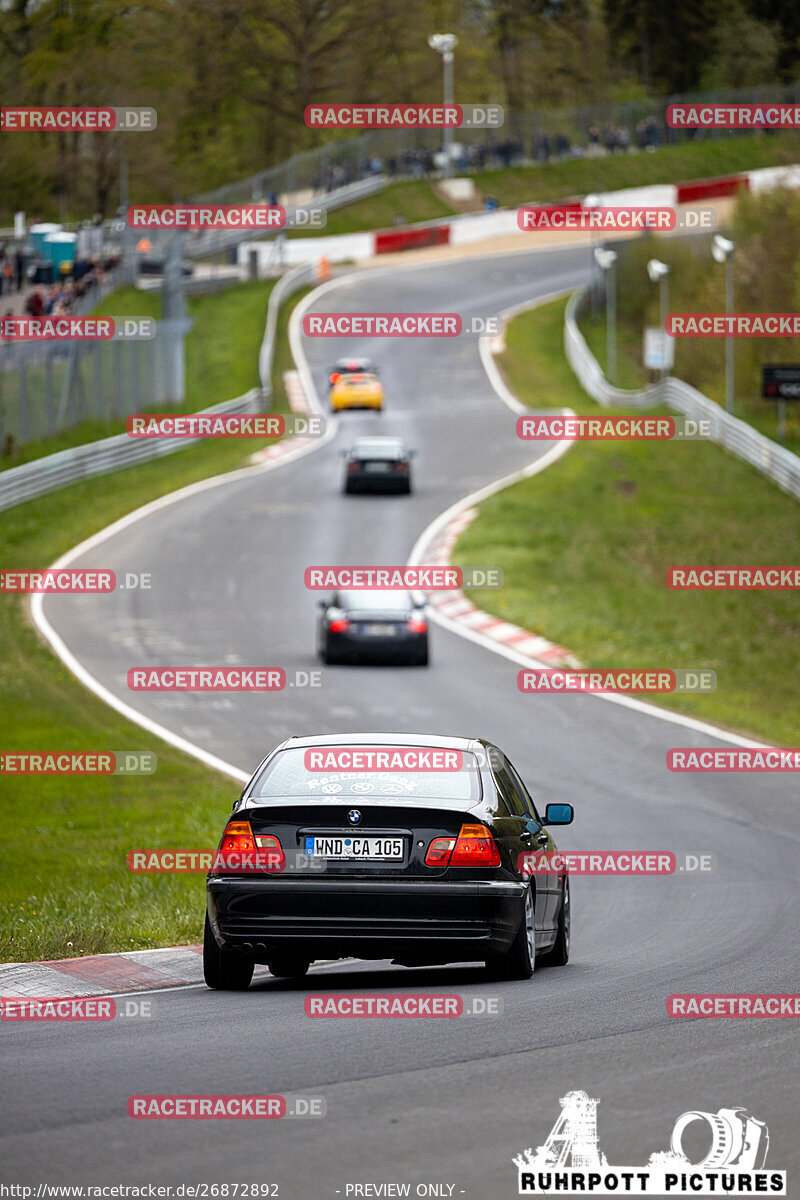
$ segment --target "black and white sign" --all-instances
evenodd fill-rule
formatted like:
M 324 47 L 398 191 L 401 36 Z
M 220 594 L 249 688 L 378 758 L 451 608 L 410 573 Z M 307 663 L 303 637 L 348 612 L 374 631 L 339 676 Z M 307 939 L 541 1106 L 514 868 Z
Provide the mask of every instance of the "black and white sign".
M 762 365 L 762 396 L 767 399 L 790 400 L 800 400 L 800 366 L 786 365 Z

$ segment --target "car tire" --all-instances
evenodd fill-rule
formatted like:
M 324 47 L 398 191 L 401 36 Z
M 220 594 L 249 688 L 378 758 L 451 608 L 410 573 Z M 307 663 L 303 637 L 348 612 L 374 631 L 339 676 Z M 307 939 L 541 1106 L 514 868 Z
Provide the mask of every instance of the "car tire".
M 534 974 L 536 962 L 535 948 L 534 899 L 532 889 L 528 887 L 525 894 L 525 901 L 522 915 L 516 935 L 508 951 L 486 960 L 487 969 L 493 977 L 508 980 L 527 980 Z
M 413 665 L 423 667 L 427 667 L 429 664 L 429 652 L 426 647 L 414 660 Z
M 564 889 L 564 895 L 559 917 L 556 940 L 552 948 L 540 956 L 540 964 L 545 967 L 566 965 L 569 960 L 570 944 L 570 928 L 571 924 L 569 879 L 565 876 Z
M 302 978 L 307 972 L 310 965 L 309 961 L 297 958 L 287 957 L 271 960 L 268 964 L 268 968 L 271 974 L 277 978 Z
M 354 494 L 355 490 L 356 490 L 349 480 L 345 483 L 344 490 L 343 488 L 345 494 Z
M 324 665 L 336 665 L 340 663 L 340 658 L 333 654 L 328 643 L 324 642 L 320 650 L 319 655 Z
M 208 987 L 215 990 L 226 990 L 238 991 L 247 989 L 252 979 L 255 963 L 244 954 L 220 948 L 217 943 L 212 931 L 208 915 L 206 914 L 204 933 L 203 958 L 204 981 Z

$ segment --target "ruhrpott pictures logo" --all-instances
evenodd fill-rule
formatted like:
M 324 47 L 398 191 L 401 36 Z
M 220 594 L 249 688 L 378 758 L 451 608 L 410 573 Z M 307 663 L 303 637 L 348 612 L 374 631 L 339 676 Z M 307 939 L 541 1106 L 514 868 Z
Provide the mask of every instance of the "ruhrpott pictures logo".
M 513 1159 L 519 1170 L 519 1193 L 529 1195 L 611 1195 L 648 1196 L 723 1195 L 737 1197 L 765 1191 L 774 1196 L 786 1196 L 786 1171 L 764 1170 L 769 1144 L 767 1124 L 749 1115 L 744 1108 L 720 1108 L 718 1112 L 688 1111 L 677 1118 L 672 1131 L 669 1150 L 651 1153 L 646 1167 L 611 1167 L 600 1149 L 597 1125 L 598 1100 L 577 1089 L 560 1099 L 561 1111 L 545 1142 L 534 1150 L 529 1148 Z M 710 1135 L 710 1149 L 700 1161 L 692 1162 L 684 1151 L 683 1138 L 690 1125 L 698 1124 L 707 1126 L 706 1135 Z

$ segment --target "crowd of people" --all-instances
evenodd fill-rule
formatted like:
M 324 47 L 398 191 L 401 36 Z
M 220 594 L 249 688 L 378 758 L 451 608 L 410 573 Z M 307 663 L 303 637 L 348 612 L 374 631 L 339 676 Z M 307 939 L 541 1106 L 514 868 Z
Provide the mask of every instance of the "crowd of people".
M 52 316 L 61 316 L 79 311 L 80 301 L 108 278 L 110 272 L 119 260 L 118 256 L 96 260 L 76 260 L 57 282 L 48 285 L 38 284 L 30 285 L 27 278 L 26 263 L 27 256 L 21 250 L 15 250 L 10 254 L 4 253 L 2 260 L 5 280 L 9 278 L 6 269 L 8 262 L 12 263 L 11 285 L 5 287 L 5 295 L 24 293 L 22 312 L 31 317 Z M 19 315 L 19 309 L 8 308 L 1 310 L 6 317 Z M 18 281 L 16 269 L 20 257 L 23 261 Z
M 70 312 L 87 293 L 103 282 L 107 274 L 107 264 L 86 260 L 76 260 L 72 265 L 71 271 L 58 282 L 47 287 L 35 285 L 27 297 L 24 306 L 26 314 L 33 316 L 65 315 Z
M 510 136 L 491 142 L 458 143 L 458 131 L 454 131 L 453 169 L 463 171 L 506 168 L 527 163 L 542 163 L 574 157 L 598 156 L 659 149 L 662 141 L 662 132 L 658 121 L 653 115 L 640 119 L 632 129 L 624 124 L 591 125 L 583 137 L 571 135 L 565 131 L 553 132 L 543 130 L 534 134 L 528 147 L 522 136 Z M 391 177 L 425 178 L 437 174 L 442 166 L 441 150 L 426 147 L 407 150 L 382 157 L 377 154 L 350 157 L 339 163 L 328 163 L 323 170 L 312 182 L 313 191 L 331 191 L 376 174 L 385 174 Z

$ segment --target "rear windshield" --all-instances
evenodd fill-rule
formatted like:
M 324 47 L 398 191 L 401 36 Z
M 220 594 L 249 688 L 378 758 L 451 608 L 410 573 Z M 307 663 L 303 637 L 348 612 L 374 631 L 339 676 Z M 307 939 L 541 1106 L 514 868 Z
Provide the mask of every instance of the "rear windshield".
M 363 372 L 377 374 L 376 366 L 367 360 L 360 361 L 356 360 L 349 361 L 341 362 L 337 363 L 334 369 L 343 374 L 353 372 Z
M 265 767 L 255 783 L 252 795 L 259 798 L 351 799 L 366 798 L 382 799 L 390 797 L 392 803 L 419 798 L 477 802 L 481 797 L 480 774 L 475 756 L 467 752 L 463 753 L 461 767 L 453 770 L 426 770 L 352 771 L 311 769 L 306 766 L 308 752 L 322 752 L 323 756 L 337 754 L 344 750 L 369 750 L 375 747 L 337 745 L 286 749 L 275 755 Z M 415 747 L 420 753 L 425 747 Z
M 413 602 L 408 592 L 392 589 L 380 591 L 339 591 L 337 599 L 338 606 L 347 611 L 390 612 L 411 612 L 413 608 Z
M 353 447 L 351 452 L 353 456 L 363 459 L 370 458 L 400 458 L 404 452 L 401 445 L 375 442 L 356 442 Z

